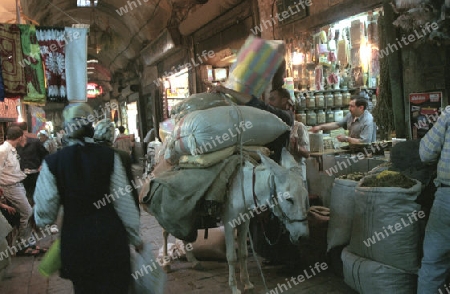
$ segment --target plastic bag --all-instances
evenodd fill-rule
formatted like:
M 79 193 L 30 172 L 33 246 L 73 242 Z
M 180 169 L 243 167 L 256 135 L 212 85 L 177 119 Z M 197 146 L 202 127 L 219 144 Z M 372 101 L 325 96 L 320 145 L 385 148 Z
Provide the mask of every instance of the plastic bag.
M 149 243 L 145 243 L 142 251 L 132 253 L 132 261 L 131 259 L 132 267 L 132 275 L 133 279 L 132 288 L 132 293 L 139 294 L 163 294 L 167 277 L 165 273 L 157 262 L 155 257 L 152 251 L 152 247 Z
M 61 267 L 60 241 L 60 239 L 56 239 L 49 249 L 42 260 L 39 265 L 39 271 L 43 276 L 48 277 L 57 272 Z

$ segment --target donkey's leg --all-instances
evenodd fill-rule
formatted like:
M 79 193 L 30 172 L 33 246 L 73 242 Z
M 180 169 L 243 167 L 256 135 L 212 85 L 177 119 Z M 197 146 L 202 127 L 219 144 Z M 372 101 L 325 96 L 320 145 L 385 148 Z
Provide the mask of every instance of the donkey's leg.
M 228 224 L 225 225 L 225 227 L 226 253 L 229 269 L 229 285 L 233 294 L 239 294 L 242 292 L 238 290 L 237 285 L 235 270 L 237 263 L 237 256 L 235 251 L 234 240 L 234 228 L 233 228 Z
M 238 235 L 238 257 L 240 265 L 240 278 L 245 287 L 244 290 L 246 291 L 254 289 L 254 285 L 250 282 L 247 265 L 248 254 L 247 243 L 247 237 L 249 230 L 249 221 L 242 223 L 237 229 Z
M 167 249 L 168 245 L 168 239 L 169 233 L 165 230 L 163 228 L 163 270 L 167 273 L 171 272 L 171 270 L 170 263 L 166 262 L 166 260 L 169 260 L 168 255 Z
M 190 243 L 187 243 L 189 242 L 183 241 L 184 249 L 186 253 L 186 257 L 188 262 L 191 262 L 192 266 L 192 268 L 198 270 L 202 270 L 204 269 L 200 262 L 197 260 L 192 251 L 193 250 L 188 250 L 186 249 L 186 245 Z

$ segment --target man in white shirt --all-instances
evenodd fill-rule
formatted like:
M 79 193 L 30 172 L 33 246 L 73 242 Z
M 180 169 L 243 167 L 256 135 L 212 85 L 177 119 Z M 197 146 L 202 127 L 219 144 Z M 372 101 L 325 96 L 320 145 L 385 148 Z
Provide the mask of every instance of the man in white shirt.
M 35 242 L 30 242 L 31 236 L 31 228 L 29 225 L 29 219 L 32 214 L 32 209 L 26 196 L 26 192 L 22 181 L 26 178 L 26 174 L 21 169 L 18 155 L 16 147 L 25 145 L 26 139 L 22 130 L 17 126 L 12 126 L 7 129 L 6 134 L 7 139 L 0 147 L 0 186 L 3 191 L 5 197 L 20 214 L 20 223 L 18 235 L 17 245 L 19 249 L 16 255 L 33 255 L 41 253 L 37 248 L 29 245 L 33 245 Z

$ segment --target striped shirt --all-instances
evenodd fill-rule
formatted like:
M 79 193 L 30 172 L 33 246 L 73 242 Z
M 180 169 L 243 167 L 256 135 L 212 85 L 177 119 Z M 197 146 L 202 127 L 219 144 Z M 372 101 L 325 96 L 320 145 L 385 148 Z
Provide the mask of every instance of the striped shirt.
M 419 152 L 422 162 L 426 163 L 430 163 L 438 161 L 437 172 L 437 177 L 435 181 L 436 186 L 440 186 L 440 184 L 450 185 L 450 115 L 442 114 L 434 125 L 425 135 L 421 140 L 420 145 Z

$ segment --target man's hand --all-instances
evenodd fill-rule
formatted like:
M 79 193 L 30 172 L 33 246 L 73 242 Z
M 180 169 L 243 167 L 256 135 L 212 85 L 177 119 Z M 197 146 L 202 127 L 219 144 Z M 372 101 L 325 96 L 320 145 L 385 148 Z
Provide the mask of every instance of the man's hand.
M 339 135 L 336 137 L 339 142 L 348 142 L 348 136 L 344 135 Z
M 0 202 L 0 207 L 6 210 L 10 215 L 14 215 L 16 212 L 15 208 L 12 207 L 8 205 L 1 203 Z
M 320 131 L 321 129 L 322 131 L 322 127 L 319 125 L 317 126 L 315 126 L 310 129 L 311 132 L 316 133 Z

